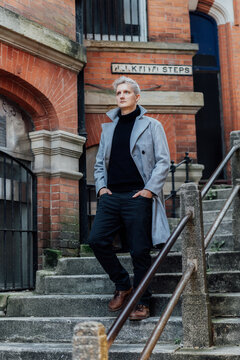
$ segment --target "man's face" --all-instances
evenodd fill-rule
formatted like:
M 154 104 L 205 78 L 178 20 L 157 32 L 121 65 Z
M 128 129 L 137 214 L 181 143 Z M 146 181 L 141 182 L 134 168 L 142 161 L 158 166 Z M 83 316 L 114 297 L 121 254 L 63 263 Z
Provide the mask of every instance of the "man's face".
M 122 114 L 127 114 L 135 110 L 136 108 L 137 102 L 139 99 L 140 95 L 136 95 L 133 90 L 131 85 L 129 84 L 124 83 L 119 85 L 118 85 L 116 93 L 117 104 L 120 109 Z

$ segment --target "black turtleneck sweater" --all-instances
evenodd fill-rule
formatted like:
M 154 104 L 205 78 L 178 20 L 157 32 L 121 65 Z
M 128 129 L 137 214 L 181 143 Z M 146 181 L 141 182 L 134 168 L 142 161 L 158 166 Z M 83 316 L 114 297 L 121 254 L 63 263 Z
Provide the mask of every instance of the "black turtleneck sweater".
M 110 158 L 108 170 L 108 187 L 111 191 L 120 192 L 125 192 L 135 190 L 139 190 L 144 187 L 144 183 L 142 178 L 134 162 L 130 153 L 130 138 L 136 117 L 140 115 L 140 108 L 137 106 L 136 110 L 126 115 L 122 115 L 119 112 L 119 120 L 114 132 L 112 143 L 111 153 Z

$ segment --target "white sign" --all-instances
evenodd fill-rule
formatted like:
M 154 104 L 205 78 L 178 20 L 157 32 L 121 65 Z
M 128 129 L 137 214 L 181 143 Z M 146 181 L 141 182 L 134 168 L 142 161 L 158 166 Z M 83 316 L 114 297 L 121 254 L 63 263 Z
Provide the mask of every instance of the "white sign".
M 116 63 L 112 63 L 111 66 L 112 73 L 123 74 L 121 73 L 132 74 L 143 74 L 148 75 L 146 74 L 167 75 L 192 75 L 192 66 L 186 65 L 173 65 L 151 64 L 134 64 Z

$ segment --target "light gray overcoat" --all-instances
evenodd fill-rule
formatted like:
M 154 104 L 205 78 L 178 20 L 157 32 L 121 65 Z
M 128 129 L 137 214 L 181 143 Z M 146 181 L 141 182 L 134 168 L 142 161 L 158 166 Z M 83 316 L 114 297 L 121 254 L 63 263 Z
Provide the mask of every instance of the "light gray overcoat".
M 145 186 L 144 188 L 149 190 L 154 194 L 152 208 L 152 239 L 153 245 L 166 242 L 170 234 L 164 206 L 163 205 L 163 186 L 169 171 L 170 161 L 168 145 L 163 128 L 159 121 L 150 117 L 143 115 L 147 112 L 143 107 L 139 106 L 141 111 L 140 115 L 136 118 L 130 138 L 130 153 L 143 179 Z M 95 170 L 94 174 L 97 194 L 102 187 L 107 187 L 107 172 L 111 151 L 113 133 L 119 119 L 118 115 L 119 107 L 108 112 L 107 115 L 113 122 L 102 124 L 102 133 L 98 152 L 96 158 Z

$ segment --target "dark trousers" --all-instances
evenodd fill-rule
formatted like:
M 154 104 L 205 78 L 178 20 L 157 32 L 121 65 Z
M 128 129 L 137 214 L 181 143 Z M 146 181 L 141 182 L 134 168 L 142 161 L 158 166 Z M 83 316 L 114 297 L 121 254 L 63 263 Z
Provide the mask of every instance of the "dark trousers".
M 131 286 L 128 272 L 122 266 L 113 250 L 113 241 L 116 233 L 122 225 L 125 227 L 128 247 L 129 247 L 133 265 L 134 278 L 132 287 L 136 288 L 147 271 L 151 264 L 151 260 L 150 251 L 152 246 L 151 235 L 152 201 L 151 199 L 140 196 L 136 198 L 131 198 L 135 192 L 104 194 L 100 197 L 96 214 L 89 239 L 89 244 L 93 250 L 96 257 L 110 278 L 115 284 L 117 290 L 128 290 Z M 138 303 L 148 306 L 151 293 L 148 288 Z

